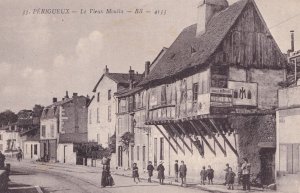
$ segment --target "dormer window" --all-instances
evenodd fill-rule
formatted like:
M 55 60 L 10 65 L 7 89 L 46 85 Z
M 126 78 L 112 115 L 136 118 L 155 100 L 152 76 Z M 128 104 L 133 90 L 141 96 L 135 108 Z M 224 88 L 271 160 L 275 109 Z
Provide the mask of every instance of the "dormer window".
M 196 50 L 195 47 L 192 46 L 191 49 L 191 54 L 192 56 L 195 52 L 196 54 Z

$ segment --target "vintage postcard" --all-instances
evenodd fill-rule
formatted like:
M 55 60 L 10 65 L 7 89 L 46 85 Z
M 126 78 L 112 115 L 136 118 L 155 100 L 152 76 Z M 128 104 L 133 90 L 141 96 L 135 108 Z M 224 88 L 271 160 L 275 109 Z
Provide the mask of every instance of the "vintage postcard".
M 0 193 L 31 192 L 45 193 L 148 192 L 262 192 L 300 193 L 300 67 L 300 0 L 113 0 L 26 0 L 0 0 Z

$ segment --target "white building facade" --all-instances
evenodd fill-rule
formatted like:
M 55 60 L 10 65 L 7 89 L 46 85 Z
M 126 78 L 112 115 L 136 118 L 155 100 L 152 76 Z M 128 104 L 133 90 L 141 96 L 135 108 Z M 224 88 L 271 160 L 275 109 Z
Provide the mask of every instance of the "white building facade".
M 290 187 L 295 187 L 295 191 L 300 189 L 300 183 L 298 182 L 300 178 L 300 120 L 300 98 L 299 100 L 300 92 L 300 86 L 298 85 L 296 86 L 279 90 L 278 94 L 279 96 L 279 108 L 276 113 L 277 131 L 277 141 L 276 164 L 277 182 L 280 188 L 280 184 L 290 184 Z

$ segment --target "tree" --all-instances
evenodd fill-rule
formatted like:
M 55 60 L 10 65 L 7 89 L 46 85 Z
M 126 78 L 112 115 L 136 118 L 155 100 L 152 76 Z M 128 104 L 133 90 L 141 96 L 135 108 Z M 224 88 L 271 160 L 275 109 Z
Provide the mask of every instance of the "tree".
M 129 149 L 130 144 L 134 143 L 134 134 L 130 132 L 126 132 L 119 138 L 121 138 L 120 141 L 123 147 L 124 152 L 125 151 L 128 151 Z
M 111 153 L 115 153 L 116 151 L 116 133 L 113 133 L 115 134 L 111 136 L 109 140 L 108 148 L 110 149 Z
M 36 104 L 33 108 L 33 117 L 41 117 L 44 107 L 40 105 L 38 105 Z
M 130 132 L 126 132 L 119 138 L 121 138 L 120 141 L 121 142 L 123 151 L 127 151 L 126 152 L 128 159 L 128 167 L 130 167 L 129 160 L 129 148 L 130 144 L 133 144 L 134 142 L 134 134 Z
M 112 153 L 110 148 L 105 148 L 98 144 L 94 142 L 87 142 L 89 143 L 84 143 L 78 144 L 76 145 L 74 151 L 80 156 L 82 156 L 86 158 L 101 159 L 104 157 L 109 157 L 111 154 Z
M 6 110 L 6 111 L 0 113 L 0 126 L 4 125 L 5 126 L 11 124 L 9 123 L 13 123 L 17 122 L 18 117 L 15 113 L 10 110 Z

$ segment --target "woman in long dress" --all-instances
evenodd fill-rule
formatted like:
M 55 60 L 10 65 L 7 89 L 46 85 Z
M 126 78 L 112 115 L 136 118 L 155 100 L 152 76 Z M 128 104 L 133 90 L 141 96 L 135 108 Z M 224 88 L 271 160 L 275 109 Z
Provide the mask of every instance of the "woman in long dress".
M 103 160 L 103 167 L 101 181 L 101 187 L 112 186 L 114 185 L 114 181 L 111 175 L 110 170 L 110 159 L 108 158 L 104 159 Z

